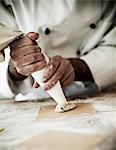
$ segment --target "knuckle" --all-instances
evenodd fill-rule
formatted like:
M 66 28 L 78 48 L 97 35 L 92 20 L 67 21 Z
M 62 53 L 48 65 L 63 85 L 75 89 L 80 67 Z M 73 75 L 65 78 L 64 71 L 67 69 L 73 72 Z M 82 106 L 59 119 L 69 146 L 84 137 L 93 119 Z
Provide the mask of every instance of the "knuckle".
M 23 68 L 18 68 L 17 66 L 16 70 L 17 68 L 17 72 L 23 75 L 25 75 L 25 72 Z
M 36 69 L 36 65 L 34 64 L 30 67 L 29 71 L 30 69 L 30 73 L 34 72 L 38 69 Z
M 63 58 L 63 62 L 67 65 L 69 64 L 69 61 L 67 59 Z
M 25 49 L 27 53 L 28 54 L 36 52 L 33 45 L 28 45 L 22 48 Z
M 34 64 L 35 66 L 35 67 L 34 71 L 41 70 L 43 67 L 44 69 L 44 64 L 41 62 L 43 61 L 39 62 L 38 62 Z
M 70 68 L 72 68 L 70 64 L 69 60 L 64 59 L 64 68 L 68 70 L 70 70 Z
M 40 69 L 44 68 L 46 66 L 46 62 L 44 61 L 42 61 Z
M 38 55 L 39 60 L 43 60 L 44 59 L 44 55 L 43 54 L 39 52 Z
M 54 68 L 55 69 L 53 64 L 49 63 L 51 64 L 48 64 L 46 71 L 46 72 L 50 73 L 48 72 L 54 72 Z
M 14 65 L 17 67 L 21 66 L 20 65 L 20 63 L 16 61 L 13 61 Z
M 63 71 L 62 70 L 58 72 L 57 73 L 56 80 L 60 80 L 61 76 L 63 75 Z
M 50 89 L 52 88 L 52 84 L 50 83 L 47 85 L 49 90 Z
M 56 83 L 55 81 L 51 81 L 49 82 L 45 85 L 45 89 L 48 90 L 52 88 Z
M 69 65 L 70 63 L 70 61 L 66 59 L 65 60 L 66 64 Z
M 31 56 L 32 61 L 35 61 L 36 59 L 36 53 L 32 53 Z
M 53 66 L 54 65 L 55 67 L 56 62 L 53 58 L 51 59 L 50 60 L 48 64 L 48 68 L 52 65 Z
M 35 52 L 40 52 L 40 49 L 38 45 L 31 45 L 32 51 Z
M 60 64 L 56 61 L 55 61 L 52 63 L 53 67 L 54 68 L 58 68 L 56 67 Z
M 58 60 L 61 60 L 63 58 L 59 55 L 57 55 L 54 57 Z
M 53 86 L 57 83 L 58 80 L 53 80 L 51 83 L 52 87 Z
M 47 64 L 45 60 L 42 60 L 44 66 L 48 65 Z
M 21 44 L 23 45 L 24 44 L 32 44 L 32 39 L 31 41 L 28 37 L 24 37 L 20 39 L 19 39 Z
M 65 65 L 67 69 L 71 67 L 69 62 L 67 61 L 66 60 Z
M 49 86 L 50 90 L 55 84 L 55 83 L 56 82 L 52 81 Z
M 40 61 L 44 60 L 44 57 L 42 53 L 38 52 L 36 52 L 36 56 L 35 56 L 38 61 Z
M 45 61 L 45 58 L 43 54 L 41 53 L 40 52 L 41 59 L 44 59 Z
M 60 63 L 60 59 L 59 58 L 55 58 L 55 57 L 51 59 L 49 64 L 50 68 L 53 68 L 51 69 L 55 68 L 54 69 L 57 68 L 57 67 Z
M 44 85 L 43 89 L 44 87 L 44 90 L 49 90 L 50 89 L 49 85 Z
M 39 52 L 41 52 L 41 48 L 38 46 L 36 46 L 35 49 Z
M 44 78 L 48 79 L 50 75 L 50 74 L 47 69 L 46 72 L 44 74 Z
M 56 56 L 52 58 L 56 61 L 61 61 L 62 59 L 63 58 L 59 55 L 56 55 Z

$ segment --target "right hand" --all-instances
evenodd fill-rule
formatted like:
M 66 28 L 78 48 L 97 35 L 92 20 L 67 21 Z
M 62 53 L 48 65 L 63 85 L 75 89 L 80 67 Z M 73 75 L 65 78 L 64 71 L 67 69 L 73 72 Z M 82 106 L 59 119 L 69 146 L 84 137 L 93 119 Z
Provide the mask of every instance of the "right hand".
M 43 54 L 42 55 L 41 50 L 39 46 L 38 46 L 36 41 L 34 40 L 37 40 L 39 36 L 38 33 L 31 32 L 29 33 L 25 36 L 14 41 L 10 44 L 11 54 L 10 52 L 11 58 L 18 73 L 20 73 L 22 75 L 27 76 L 34 72 L 43 68 L 47 65 L 46 64 Z

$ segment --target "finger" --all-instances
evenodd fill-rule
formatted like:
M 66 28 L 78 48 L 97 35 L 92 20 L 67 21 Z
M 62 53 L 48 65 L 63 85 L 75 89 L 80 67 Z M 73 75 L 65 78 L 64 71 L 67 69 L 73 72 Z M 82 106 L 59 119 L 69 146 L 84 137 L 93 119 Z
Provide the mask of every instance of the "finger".
M 34 72 L 38 70 L 40 70 L 46 66 L 46 64 L 45 60 L 41 60 L 41 61 L 28 65 L 20 68 L 15 68 L 18 70 L 16 71 L 23 75 L 27 76 Z
M 23 58 L 19 58 L 21 59 L 17 61 L 17 59 L 14 59 L 14 62 L 15 66 L 20 67 L 21 67 L 35 63 L 39 61 L 45 60 L 44 59 L 44 58 L 43 54 L 39 52 L 34 52 L 36 53 L 31 53 L 22 57 Z M 15 62 L 15 60 L 16 60 L 16 61 Z
M 63 83 L 68 77 L 69 76 L 71 75 L 69 74 L 75 74 L 74 71 L 75 70 L 71 67 L 69 67 L 68 70 L 67 69 L 61 79 L 61 83 Z
M 11 53 L 10 54 L 12 59 L 16 59 L 19 58 L 19 60 L 21 56 L 22 57 L 26 55 L 30 54 L 34 52 L 38 52 L 36 51 L 41 52 L 41 50 L 39 46 L 33 45 L 35 46 L 32 45 L 30 46 L 28 46 L 16 49 L 17 50 L 11 51 Z
M 61 63 L 59 67 L 54 74 L 50 80 L 49 80 L 45 83 L 44 84 L 44 88 L 43 86 L 44 90 L 48 90 L 52 88 L 57 82 L 57 81 L 61 79 L 64 74 L 65 70 L 64 71 L 64 66 L 65 64 L 64 63 L 66 62 L 62 61 L 61 62 Z
M 60 65 L 61 61 L 62 58 L 60 56 L 56 56 L 52 58 L 49 63 L 43 76 L 43 82 L 47 82 L 54 74 Z
M 31 40 L 27 37 L 22 37 L 24 38 L 18 39 L 16 40 L 11 43 L 10 46 L 11 50 L 15 50 L 15 49 L 27 46 L 32 45 L 33 45 L 33 41 Z M 37 45 L 36 43 L 35 45 Z
M 26 35 L 29 39 L 33 40 L 37 40 L 39 38 L 39 34 L 34 32 L 30 32 Z
M 34 82 L 33 86 L 34 88 L 38 88 L 40 85 L 36 82 Z
M 26 37 L 31 40 L 33 44 L 34 45 L 38 45 L 38 43 L 34 40 L 32 39 L 34 38 L 29 38 L 28 35 L 29 34 L 33 33 L 35 32 L 31 32 L 26 35 L 27 36 L 22 35 L 18 38 L 15 40 L 24 39 L 22 38 Z M 37 32 L 36 35 L 34 36 L 36 36 L 35 38 L 36 40 L 39 34 Z
M 74 81 L 75 75 L 76 74 L 72 73 L 66 78 L 68 79 L 64 79 L 66 80 L 62 83 L 61 83 L 63 87 L 64 87 L 70 84 Z

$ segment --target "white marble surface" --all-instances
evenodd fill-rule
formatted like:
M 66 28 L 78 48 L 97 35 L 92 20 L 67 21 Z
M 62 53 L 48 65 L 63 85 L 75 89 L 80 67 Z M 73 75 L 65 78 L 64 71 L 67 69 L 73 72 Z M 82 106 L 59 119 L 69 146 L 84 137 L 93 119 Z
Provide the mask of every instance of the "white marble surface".
M 103 96 L 105 97 L 89 98 L 88 99 L 83 101 L 83 103 L 88 103 L 86 102 L 92 103 L 93 107 L 95 108 L 96 112 L 95 114 L 91 114 L 85 113 L 78 115 L 67 117 L 62 117 L 55 119 L 48 119 L 35 121 L 34 118 L 36 112 L 42 103 L 43 104 L 45 105 L 46 101 L 45 103 L 29 102 L 16 102 L 11 102 L 1 101 L 0 104 L 0 128 L 5 128 L 5 130 L 4 131 L 0 133 L 0 147 L 2 147 L 10 145 L 14 145 L 30 137 L 39 133 L 44 132 L 48 130 L 62 130 L 76 132 L 88 133 L 92 134 L 97 133 L 106 133 L 110 132 L 116 128 L 116 98 L 111 96 L 107 97 Z

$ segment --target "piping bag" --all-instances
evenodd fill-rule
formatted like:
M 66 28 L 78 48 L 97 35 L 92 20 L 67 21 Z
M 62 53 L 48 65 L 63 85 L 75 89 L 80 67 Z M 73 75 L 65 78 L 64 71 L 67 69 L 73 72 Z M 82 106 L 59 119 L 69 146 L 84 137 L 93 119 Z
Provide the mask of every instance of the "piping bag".
M 52 89 L 47 90 L 47 92 L 57 103 L 57 105 L 55 109 L 56 112 L 63 112 L 71 110 L 75 108 L 76 108 L 76 104 L 71 103 L 67 102 L 66 98 L 64 94 L 59 81 L 51 88 Z M 1 32 L 0 41 L 0 50 L 1 51 L 5 48 L 13 41 L 23 34 L 24 35 L 21 31 L 14 29 L 16 30 L 7 27 L 2 24 L 0 24 L 0 34 Z M 43 85 L 42 81 L 43 73 L 45 72 L 46 68 L 46 67 L 42 69 L 33 73 L 32 72 L 32 76 L 38 84 L 42 87 L 43 87 Z M 0 61 L 4 61 L 4 57 L 1 52 L 0 53 Z M 44 54 L 46 62 L 49 63 L 49 58 Z
M 57 105 L 55 109 L 56 112 L 65 112 L 73 109 L 76 108 L 76 104 L 67 102 L 66 98 L 61 87 L 60 81 L 57 81 L 57 82 L 51 89 L 47 90 L 47 92 L 57 103 Z M 42 83 L 42 81 L 43 75 L 46 69 L 46 67 L 42 69 L 31 74 L 37 83 L 42 87 L 43 87 L 44 83 Z M 43 54 L 48 65 L 49 61 L 49 58 L 44 54 Z

